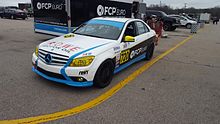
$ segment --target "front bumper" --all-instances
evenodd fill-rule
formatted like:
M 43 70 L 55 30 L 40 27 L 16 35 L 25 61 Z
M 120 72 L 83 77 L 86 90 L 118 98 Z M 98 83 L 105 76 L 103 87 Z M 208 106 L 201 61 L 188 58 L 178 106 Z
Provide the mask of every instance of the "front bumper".
M 88 87 L 93 85 L 93 82 L 92 81 L 80 82 L 65 80 L 52 77 L 49 76 L 39 71 L 33 66 L 32 68 L 33 72 L 34 72 L 39 75 L 48 80 L 64 84 L 71 86 L 80 87 Z
M 66 68 L 62 71 L 60 71 L 64 68 L 62 66 L 58 66 L 48 65 L 39 59 L 38 58 L 35 54 L 33 54 L 32 61 L 33 64 L 32 71 L 46 79 L 52 81 L 64 84 L 71 86 L 80 87 L 88 87 L 93 85 L 93 73 L 94 75 L 93 71 L 89 71 L 88 74 L 82 75 L 80 75 L 80 72 L 82 72 L 86 70 L 88 70 L 88 68 L 72 68 L 70 67 Z M 83 81 L 77 81 L 73 79 L 77 78 L 79 77 L 81 77 L 86 80 Z
M 175 23 L 171 25 L 174 27 L 181 27 L 181 24 Z

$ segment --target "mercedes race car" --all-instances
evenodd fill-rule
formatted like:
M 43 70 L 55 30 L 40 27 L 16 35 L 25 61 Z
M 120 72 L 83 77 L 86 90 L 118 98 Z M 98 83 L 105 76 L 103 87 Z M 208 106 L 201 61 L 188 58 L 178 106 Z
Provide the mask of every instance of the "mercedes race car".
M 83 24 L 73 31 L 72 33 L 52 39 L 42 43 L 38 46 L 33 54 L 32 61 L 33 65 L 32 70 L 39 75 L 49 80 L 77 87 L 85 87 L 93 85 L 100 88 L 103 88 L 109 85 L 112 79 L 114 74 L 119 72 L 134 63 L 143 59 L 148 60 L 152 58 L 154 50 L 155 45 L 156 35 L 154 31 L 143 21 L 138 19 L 118 18 L 109 18 L 101 17 L 99 18 L 95 18 Z

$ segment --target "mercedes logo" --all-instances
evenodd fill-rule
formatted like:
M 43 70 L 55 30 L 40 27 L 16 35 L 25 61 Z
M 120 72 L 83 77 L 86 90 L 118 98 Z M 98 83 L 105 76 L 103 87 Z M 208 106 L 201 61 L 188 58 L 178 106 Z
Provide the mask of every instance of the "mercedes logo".
M 52 59 L 52 56 L 49 54 L 48 53 L 45 57 L 45 60 L 48 64 L 51 63 Z

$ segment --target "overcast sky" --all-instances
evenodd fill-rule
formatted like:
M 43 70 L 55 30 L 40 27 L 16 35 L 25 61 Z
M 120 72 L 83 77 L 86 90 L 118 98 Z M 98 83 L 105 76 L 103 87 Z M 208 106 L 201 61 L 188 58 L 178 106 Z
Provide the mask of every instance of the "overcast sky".
M 153 4 L 159 4 L 160 2 L 161 1 L 164 5 L 164 3 L 168 5 L 169 5 L 174 8 L 179 7 L 177 8 L 182 8 L 184 7 L 184 3 L 187 3 L 187 7 L 203 8 L 207 8 L 211 7 L 220 6 L 220 0 L 143 0 L 148 4 L 146 5 Z M 0 0 L 0 6 L 17 6 L 18 2 L 31 2 L 31 0 Z

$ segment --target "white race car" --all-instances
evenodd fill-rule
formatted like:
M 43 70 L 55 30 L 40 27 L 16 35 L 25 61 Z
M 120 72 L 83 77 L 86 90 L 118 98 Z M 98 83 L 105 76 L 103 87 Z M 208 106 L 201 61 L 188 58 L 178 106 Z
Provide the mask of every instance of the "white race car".
M 154 42 L 156 39 L 156 35 L 154 31 L 143 21 L 138 19 L 118 18 L 106 18 L 103 17 L 99 18 L 95 18 L 83 24 L 71 33 L 66 35 L 55 38 L 42 43 L 38 46 L 37 46 L 32 58 L 33 66 L 32 70 L 41 76 L 49 80 L 57 82 L 66 84 L 71 86 L 82 87 L 91 86 L 93 85 L 100 88 L 103 88 L 109 85 L 112 79 L 114 74 L 129 66 L 134 63 L 143 59 L 149 60 L 153 57 L 154 47 L 155 47 Z

